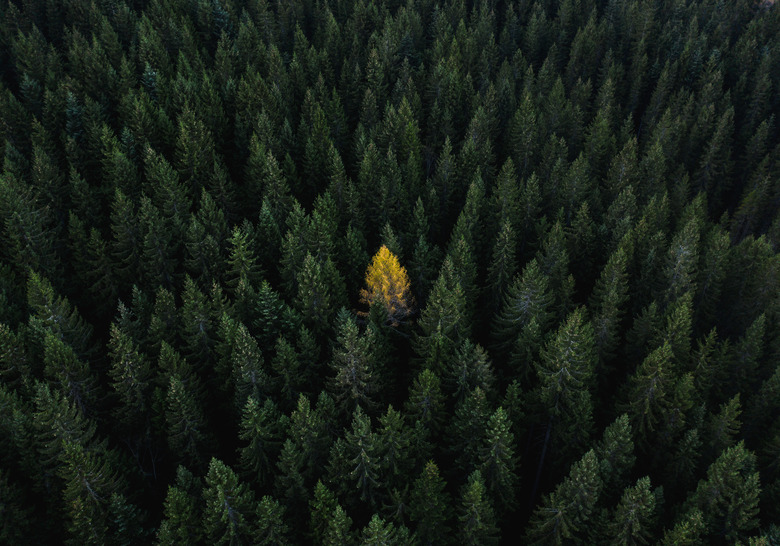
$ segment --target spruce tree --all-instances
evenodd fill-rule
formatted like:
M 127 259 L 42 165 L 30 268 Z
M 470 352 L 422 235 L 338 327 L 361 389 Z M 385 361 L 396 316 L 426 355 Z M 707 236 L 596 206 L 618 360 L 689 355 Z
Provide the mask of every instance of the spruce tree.
M 499 534 L 494 513 L 487 496 L 487 491 L 481 473 L 477 470 L 469 475 L 467 482 L 462 488 L 461 497 L 461 504 L 458 515 L 459 525 L 458 539 L 461 544 L 474 546 L 481 545 L 497 544 L 499 540 Z
M 489 439 L 485 427 L 490 417 L 490 408 L 484 392 L 480 387 L 476 387 L 460 402 L 456 405 L 454 416 L 447 430 L 450 438 L 449 447 L 455 458 L 455 466 L 461 473 L 468 474 L 479 467 L 481 456 Z M 499 435 L 497 439 L 506 440 Z
M 638 480 L 635 486 L 626 488 L 620 501 L 614 512 L 613 518 L 608 527 L 611 543 L 624 545 L 635 544 L 646 544 L 652 535 L 656 504 L 656 499 L 653 492 L 650 488 L 650 480 L 647 476 Z
M 330 366 L 335 373 L 329 382 L 330 391 L 341 410 L 342 414 L 350 414 L 358 405 L 370 410 L 374 405 L 373 400 L 378 388 L 376 365 L 376 359 L 374 355 L 374 330 L 369 328 L 361 335 L 355 321 L 346 310 L 342 308 L 337 317 L 337 337 Z
M 542 350 L 536 369 L 539 383 L 533 394 L 540 418 L 545 422 L 546 432 L 540 463 L 541 468 L 551 442 L 555 452 L 565 459 L 586 444 L 592 431 L 593 405 L 590 392 L 592 387 L 596 356 L 592 325 L 587 321 L 584 309 L 580 307 L 571 313 Z
M 513 448 L 514 438 L 510 428 L 511 424 L 507 415 L 503 408 L 499 406 L 487 422 L 487 427 L 479 454 L 480 460 L 479 470 L 484 477 L 487 490 L 501 514 L 507 512 L 515 506 L 517 477 L 515 471 L 517 464 Z
M 419 478 L 415 481 L 411 492 L 410 503 L 410 518 L 417 523 L 416 533 L 422 544 L 439 544 L 446 541 L 447 534 L 449 530 L 448 523 L 450 516 L 449 496 L 445 491 L 446 482 L 440 477 L 438 466 L 432 461 L 427 462 Z
M 255 514 L 256 522 L 250 536 L 253 543 L 260 544 L 266 546 L 285 546 L 290 543 L 290 530 L 285 520 L 285 512 L 283 507 L 272 497 L 267 495 L 262 497 L 258 504 L 257 509 Z
M 171 375 L 165 403 L 165 413 L 168 430 L 168 444 L 172 453 L 183 460 L 198 465 L 203 462 L 203 448 L 207 445 L 208 439 L 206 428 L 206 422 L 200 404 L 190 386 L 183 381 L 177 374 Z
M 526 539 L 529 544 L 563 544 L 569 541 L 582 540 L 589 519 L 593 512 L 602 488 L 602 481 L 599 476 L 598 460 L 592 449 L 573 465 L 569 474 L 550 494 L 545 496 L 543 503 L 536 508 L 526 530 Z
M 524 268 L 522 274 L 516 276 L 506 292 L 501 312 L 497 316 L 493 332 L 496 340 L 498 349 L 511 355 L 510 360 L 515 372 L 526 378 L 530 372 L 529 365 L 537 358 L 541 343 L 541 334 L 546 331 L 552 318 L 553 297 L 549 290 L 549 281 L 547 276 L 542 272 L 536 259 L 532 259 Z
M 157 533 L 158 543 L 162 546 L 197 542 L 203 539 L 203 530 L 201 526 L 202 510 L 200 497 L 202 485 L 199 478 L 195 478 L 184 466 L 178 466 L 176 473 L 175 485 L 169 485 L 164 503 L 163 519 Z
M 239 436 L 244 444 L 239 450 L 240 468 L 245 476 L 255 482 L 262 485 L 267 484 L 271 475 L 280 444 L 279 417 L 278 412 L 272 400 L 267 398 L 262 406 L 255 397 L 249 396 L 246 401 L 241 418 Z
M 352 489 L 357 491 L 357 496 L 361 502 L 374 505 L 376 501 L 376 491 L 378 487 L 378 477 L 380 464 L 379 455 L 380 448 L 376 435 L 372 430 L 370 419 L 358 405 L 353 414 L 351 430 L 346 431 L 345 436 L 347 455 L 352 470 L 350 474 L 351 481 L 355 484 Z
M 734 446 L 725 449 L 707 470 L 706 477 L 700 481 L 697 488 L 689 497 L 686 505 L 703 513 L 707 537 L 714 542 L 731 542 L 745 538 L 758 526 L 759 500 L 760 491 L 759 474 L 756 468 L 756 457 L 752 452 L 746 449 L 742 441 Z
M 109 374 L 120 403 L 115 412 L 115 418 L 131 431 L 140 432 L 146 424 L 150 407 L 151 370 L 147 360 L 131 337 L 120 330 L 116 323 L 112 323 L 110 330 L 109 348 L 112 362 Z
M 242 543 L 251 541 L 253 536 L 252 521 L 256 507 L 253 493 L 246 485 L 240 482 L 233 470 L 218 459 L 213 458 L 209 464 L 208 471 L 205 477 L 202 495 L 204 503 L 203 514 L 203 526 L 204 534 L 212 544 L 231 544 Z

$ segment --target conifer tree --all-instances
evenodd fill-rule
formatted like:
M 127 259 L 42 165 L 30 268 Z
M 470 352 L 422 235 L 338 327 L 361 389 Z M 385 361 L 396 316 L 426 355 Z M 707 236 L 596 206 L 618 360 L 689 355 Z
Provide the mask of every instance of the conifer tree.
M 405 268 L 401 267 L 395 255 L 389 250 L 387 246 L 383 245 L 373 259 L 366 273 L 366 283 L 368 288 L 361 291 L 361 301 L 370 306 L 377 302 L 382 303 L 386 309 L 388 322 L 395 325 L 404 319 L 411 311 L 412 301 L 408 277 Z
M 385 490 L 400 484 L 402 479 L 410 469 L 410 432 L 406 425 L 400 412 L 393 409 L 392 405 L 389 405 L 385 414 L 379 417 L 379 427 L 376 433 L 379 463 L 382 477 L 379 481 L 380 488 L 383 484 Z
M 766 329 L 766 315 L 760 314 L 747 329 L 744 335 L 734 347 L 734 354 L 731 364 L 731 378 L 741 392 L 749 392 L 755 384 L 755 377 L 764 375 L 760 368 L 762 356 L 764 352 L 764 341 Z
M 353 543 L 351 528 L 351 519 L 340 505 L 336 505 L 328 524 L 323 544 L 335 546 L 340 545 L 348 545 Z
M 461 504 L 458 516 L 459 524 L 458 539 L 461 544 L 476 546 L 481 545 L 497 544 L 499 540 L 499 533 L 492 507 L 487 497 L 487 491 L 480 471 L 476 470 L 468 476 L 467 483 L 463 486 L 461 494 Z
M 430 214 L 426 210 L 422 199 L 418 197 L 413 214 L 412 230 L 409 236 L 414 245 L 409 265 L 410 282 L 421 304 L 426 301 L 429 292 L 434 280 L 439 257 L 439 248 L 431 244 L 430 235 L 431 231 L 429 218 Z
M 176 142 L 177 162 L 177 167 L 184 183 L 190 184 L 193 194 L 198 195 L 211 173 L 214 163 L 214 142 L 212 134 L 190 104 L 186 104 L 178 120 L 178 137 Z
M 565 456 L 576 451 L 575 446 L 583 446 L 591 434 L 593 405 L 590 392 L 592 386 L 596 355 L 592 327 L 586 319 L 584 308 L 578 308 L 570 314 L 541 352 L 540 361 L 536 367 L 539 384 L 534 393 L 535 400 L 539 407 L 540 416 L 546 421 L 546 435 L 540 465 L 544 462 L 545 451 L 552 439 L 555 450 Z
M 496 506 L 500 512 L 506 512 L 514 507 L 516 497 L 515 493 L 517 478 L 514 472 L 517 464 L 512 446 L 514 442 L 514 437 L 510 429 L 511 424 L 507 415 L 503 408 L 499 406 L 487 422 L 487 427 L 480 451 L 480 464 L 479 469 L 485 480 L 485 484 L 490 495 L 494 500 Z
M 602 487 L 602 482 L 599 476 L 598 463 L 595 453 L 592 449 L 573 465 L 569 474 L 544 500 L 541 506 L 536 507 L 526 530 L 526 538 L 529 544 L 563 544 L 571 540 L 577 540 L 582 537 L 599 497 Z
M 742 441 L 737 444 L 724 450 L 718 458 L 708 467 L 706 478 L 700 481 L 696 491 L 691 494 L 687 503 L 693 509 L 699 509 L 704 516 L 707 536 L 714 541 L 725 541 L 730 542 L 744 538 L 759 525 L 758 515 L 759 511 L 758 502 L 761 489 L 759 483 L 759 474 L 756 470 L 756 457 L 752 452 L 746 449 Z
M 274 344 L 280 333 L 282 333 L 283 321 L 289 320 L 291 311 L 281 297 L 272 287 L 269 282 L 264 280 L 258 288 L 255 298 L 255 307 L 253 314 L 256 318 L 252 325 L 258 333 L 258 338 L 263 347 L 269 346 Z
M 71 347 L 75 351 L 77 356 L 83 358 L 91 354 L 92 348 L 90 339 L 92 335 L 92 327 L 80 315 L 77 308 L 71 306 L 67 298 L 57 295 L 50 281 L 37 273 L 31 271 L 27 284 L 27 301 L 32 313 L 29 320 L 30 325 L 39 335 L 43 336 L 47 330 L 57 338 Z
M 32 372 L 31 363 L 25 347 L 24 338 L 21 332 L 13 332 L 9 326 L 0 321 L 0 379 L 2 379 L 4 385 L 10 388 L 18 388 L 20 383 L 25 383 L 32 380 Z
M 633 467 L 635 460 L 630 422 L 627 414 L 623 414 L 605 429 L 601 441 L 596 445 L 595 450 L 599 462 L 601 478 L 604 484 L 604 495 L 610 497 L 620 486 L 624 485 L 624 480 Z
M 368 524 L 363 530 L 362 537 L 361 546 L 379 546 L 393 544 L 402 539 L 401 535 L 391 522 L 387 522 L 377 514 L 374 514 Z
M 4 217 L 2 238 L 8 246 L 6 251 L 19 268 L 29 267 L 53 278 L 57 278 L 59 260 L 56 251 L 56 234 L 55 227 L 56 219 L 49 205 L 39 203 L 33 188 L 6 175 L 0 183 L 0 209 Z
M 625 313 L 625 304 L 628 299 L 628 287 L 626 270 L 627 264 L 627 258 L 623 247 L 619 247 L 610 257 L 598 280 L 591 296 L 590 306 L 592 314 L 597 351 L 602 365 L 612 358 L 619 343 L 619 334 L 622 319 Z
M 47 385 L 38 383 L 35 388 L 33 423 L 35 440 L 40 456 L 39 460 L 45 471 L 52 472 L 59 467 L 61 455 L 64 449 L 64 441 L 69 441 L 83 447 L 99 448 L 95 441 L 96 424 L 84 416 L 77 406 L 56 391 L 52 392 Z
M 656 430 L 663 419 L 663 415 L 668 405 L 671 394 L 672 367 L 672 353 L 670 344 L 666 343 L 646 357 L 629 380 L 627 392 L 627 410 L 637 436 L 643 442 L 648 441 L 652 432 Z
M 229 240 L 230 248 L 230 253 L 227 261 L 226 282 L 227 286 L 235 290 L 239 282 L 243 281 L 252 287 L 256 286 L 260 281 L 261 273 L 255 254 L 254 248 L 255 243 L 250 224 L 245 223 L 240 226 L 235 227 Z
M 329 380 L 330 391 L 336 402 L 340 406 L 342 414 L 350 414 L 358 405 L 370 410 L 374 404 L 373 399 L 375 394 L 378 390 L 377 373 L 375 369 L 376 361 L 374 354 L 374 330 L 369 328 L 361 335 L 355 321 L 346 310 L 342 308 L 337 317 L 337 338 L 333 353 L 333 359 L 330 365 L 336 375 Z
M 446 371 L 445 384 L 458 402 L 463 401 L 474 388 L 480 388 L 486 392 L 490 392 L 494 381 L 494 372 L 486 351 L 479 345 L 466 339 L 456 353 L 454 358 Z
M 419 478 L 415 481 L 411 492 L 410 503 L 410 518 L 417 523 L 417 535 L 422 544 L 432 544 L 441 543 L 447 535 L 449 528 L 447 523 L 450 516 L 449 496 L 445 491 L 446 482 L 440 476 L 438 466 L 432 461 L 428 461 Z
M 568 251 L 562 221 L 557 221 L 549 230 L 536 256 L 540 271 L 547 276 L 551 293 L 555 303 L 555 313 L 559 318 L 563 318 L 569 310 L 574 289 L 574 277 L 569 274 L 570 258 Z
M 429 296 L 426 307 L 422 310 L 419 325 L 422 332 L 415 340 L 415 348 L 418 354 L 436 370 L 440 370 L 449 359 L 460 344 L 466 327 L 462 323 L 465 319 L 465 297 L 453 269 L 453 263 L 449 258 L 445 258 L 438 278 Z
M 252 542 L 268 546 L 272 546 L 276 545 L 285 546 L 290 543 L 289 538 L 290 532 L 289 527 L 285 521 L 285 514 L 284 509 L 279 502 L 270 496 L 263 496 L 257 506 L 256 515 L 256 524 L 251 534 Z
M 454 416 L 447 430 L 451 439 L 449 443 L 450 450 L 455 457 L 455 467 L 465 474 L 477 469 L 481 461 L 480 456 L 486 441 L 486 434 L 485 425 L 490 417 L 490 408 L 484 392 L 480 387 L 476 387 L 460 402 L 456 405 Z
M 490 308 L 496 311 L 503 300 L 507 285 L 509 285 L 517 272 L 516 254 L 517 242 L 517 234 L 510 221 L 506 219 L 500 226 L 493 248 L 491 261 L 488 270 L 488 284 L 490 291 Z
M 178 338 L 180 331 L 180 313 L 177 309 L 173 294 L 165 288 L 161 287 L 156 292 L 154 305 L 149 322 L 148 334 L 149 342 L 154 351 L 160 351 L 163 343 L 167 344 L 170 346 L 178 344 Z
M 665 532 L 662 544 L 665 546 L 674 546 L 678 545 L 689 546 L 693 546 L 702 543 L 701 535 L 704 534 L 705 528 L 704 519 L 702 511 L 698 509 L 692 509 L 683 515 L 675 526 Z
M 158 543 L 162 546 L 197 542 L 203 539 L 203 529 L 201 528 L 202 512 L 200 495 L 202 486 L 200 479 L 196 478 L 183 466 L 177 467 L 175 485 L 169 485 L 164 504 L 164 515 L 157 534 Z
M 252 492 L 246 485 L 240 482 L 233 470 L 218 459 L 213 458 L 209 465 L 202 494 L 204 503 L 203 516 L 203 527 L 205 535 L 212 544 L 231 544 L 247 542 L 251 540 L 253 535 L 252 522 L 256 506 Z
M 698 218 L 694 217 L 687 222 L 672 240 L 667 256 L 664 276 L 667 283 L 664 300 L 670 303 L 675 301 L 684 294 L 690 291 L 696 291 L 697 268 L 699 257 L 700 226 Z
M 626 488 L 620 502 L 616 508 L 612 520 L 608 526 L 609 533 L 612 543 L 622 545 L 647 543 L 652 533 L 656 506 L 656 499 L 653 492 L 650 488 L 650 480 L 647 476 L 638 480 L 635 486 Z
M 262 405 L 254 396 L 249 396 L 246 401 L 241 418 L 239 437 L 246 444 L 239 448 L 240 467 L 244 475 L 256 483 L 263 485 L 268 483 L 273 469 L 273 464 L 280 446 L 279 415 L 274 403 L 271 399 L 266 399 Z
M 147 359 L 140 352 L 136 343 L 113 322 L 110 328 L 109 348 L 112 362 L 109 375 L 113 381 L 112 385 L 120 400 L 120 404 L 115 413 L 116 419 L 126 427 L 135 432 L 145 425 L 150 405 L 151 372 Z
M 261 400 L 271 392 L 271 381 L 265 368 L 263 356 L 255 338 L 250 333 L 247 327 L 242 323 L 238 323 L 234 331 L 225 341 L 230 344 L 229 363 L 231 381 L 234 391 L 235 407 L 237 411 L 242 411 L 245 407 L 246 400 L 251 397 Z M 224 314 L 223 322 L 230 321 Z
M 306 321 L 317 332 L 324 332 L 330 327 L 331 319 L 345 299 L 345 289 L 343 285 L 343 279 L 333 263 L 329 257 L 322 263 L 308 252 L 303 261 L 303 265 L 298 276 L 298 289 L 296 301 L 296 305 Z
M 187 385 L 178 375 L 171 375 L 165 403 L 165 412 L 168 429 L 168 445 L 173 453 L 191 463 L 198 463 L 202 461 L 203 449 L 207 444 L 206 422 L 199 403 L 191 386 Z
M 132 200 L 117 188 L 111 207 L 111 230 L 113 235 L 112 246 L 112 253 L 119 262 L 118 273 L 123 280 L 130 281 L 138 278 L 141 271 L 141 259 L 143 247 L 143 233 L 139 219 Z
M 90 370 L 89 365 L 78 357 L 72 347 L 63 341 L 55 334 L 47 330 L 44 335 L 43 344 L 44 375 L 54 384 L 58 386 L 60 391 L 82 411 L 87 414 L 94 412 L 97 401 L 97 384 L 96 379 Z
M 297 516 L 301 516 L 308 501 L 308 492 L 306 488 L 304 475 L 305 455 L 299 444 L 288 438 L 283 444 L 277 463 L 277 470 L 274 487 L 278 495 L 284 502 L 287 509 Z
M 378 487 L 378 479 L 380 463 L 379 458 L 379 447 L 376 436 L 372 429 L 370 419 L 358 405 L 353 414 L 351 430 L 346 431 L 345 437 L 347 454 L 351 469 L 350 478 L 354 484 L 353 489 L 357 491 L 361 502 L 374 505 L 376 501 L 376 491 Z
M 276 342 L 276 353 L 271 363 L 271 367 L 275 374 L 275 383 L 276 391 L 281 395 L 280 400 L 283 404 L 282 409 L 291 406 L 297 401 L 302 389 L 304 382 L 304 377 L 301 367 L 302 365 L 298 354 L 295 349 L 284 337 L 280 336 Z
M 122 489 L 123 485 L 108 460 L 93 452 L 88 451 L 80 444 L 65 439 L 60 457 L 61 465 L 60 475 L 65 484 L 63 499 L 68 509 L 70 520 L 68 526 L 69 542 L 75 544 L 100 544 L 109 539 L 108 501 L 112 493 Z
M 552 295 L 549 291 L 549 281 L 546 275 L 542 272 L 536 259 L 532 259 L 524 268 L 522 274 L 516 276 L 506 292 L 502 309 L 496 320 L 494 332 L 498 348 L 512 355 L 510 361 L 524 377 L 528 374 L 528 366 L 535 358 L 540 347 L 541 335 L 549 327 L 552 316 Z
M 441 382 L 436 373 L 429 369 L 424 369 L 417 377 L 410 388 L 409 395 L 405 407 L 407 414 L 410 418 L 419 422 L 431 433 L 437 433 L 444 418 L 443 410 L 444 398 L 441 389 Z
M 171 290 L 177 282 L 177 276 L 178 265 L 177 260 L 179 240 L 172 231 L 172 227 L 164 222 L 159 210 L 148 197 L 144 196 L 141 199 L 141 205 L 139 211 L 139 223 L 143 239 L 142 246 L 141 265 L 145 280 L 151 285 L 160 285 Z
M 742 412 L 739 393 L 727 402 L 720 406 L 720 411 L 711 415 L 706 426 L 706 436 L 709 446 L 709 452 L 713 458 L 725 449 L 734 445 L 741 426 L 740 416 Z
M 496 180 L 492 200 L 492 204 L 495 208 L 496 217 L 495 221 L 495 225 L 502 226 L 507 222 L 513 228 L 520 222 L 520 212 L 519 208 L 520 204 L 520 190 L 515 169 L 514 163 L 510 157 L 504 164 Z
M 313 488 L 313 497 L 310 502 L 310 531 L 312 539 L 316 543 L 322 543 L 328 530 L 329 522 L 338 503 L 334 493 L 324 485 L 320 479 Z
M 180 311 L 181 323 L 181 333 L 186 345 L 186 351 L 185 356 L 199 367 L 211 363 L 214 357 L 213 353 L 216 325 L 212 316 L 212 306 L 202 291 L 198 289 L 192 278 L 186 277 L 184 283 L 184 289 L 182 295 L 182 306 Z

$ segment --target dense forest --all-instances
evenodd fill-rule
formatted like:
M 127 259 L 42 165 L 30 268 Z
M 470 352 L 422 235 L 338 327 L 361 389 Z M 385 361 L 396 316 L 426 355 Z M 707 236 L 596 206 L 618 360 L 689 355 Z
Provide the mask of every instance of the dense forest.
M 12 0 L 0 6 L 0 412 L 0 543 L 11 544 L 580 544 L 780 544 L 780 8 L 769 0 Z

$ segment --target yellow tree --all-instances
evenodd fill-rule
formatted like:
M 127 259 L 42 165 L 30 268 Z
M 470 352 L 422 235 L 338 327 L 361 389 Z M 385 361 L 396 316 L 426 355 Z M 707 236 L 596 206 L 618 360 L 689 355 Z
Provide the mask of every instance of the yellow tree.
M 411 312 L 412 300 L 410 289 L 410 282 L 405 268 L 401 266 L 397 258 L 384 244 L 374 257 L 366 272 L 366 281 L 367 289 L 361 290 L 361 301 L 371 306 L 379 301 L 387 310 L 388 320 L 395 326 Z

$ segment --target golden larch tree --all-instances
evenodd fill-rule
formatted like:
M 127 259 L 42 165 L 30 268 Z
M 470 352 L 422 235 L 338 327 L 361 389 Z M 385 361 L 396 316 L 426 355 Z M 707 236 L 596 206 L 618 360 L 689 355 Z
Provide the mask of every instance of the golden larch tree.
M 410 313 L 413 302 L 410 290 L 410 282 L 405 268 L 401 266 L 397 258 L 384 244 L 374 257 L 366 272 L 366 289 L 361 290 L 361 302 L 366 303 L 370 306 L 377 302 L 381 302 L 387 311 L 388 319 L 392 324 L 396 325 Z

